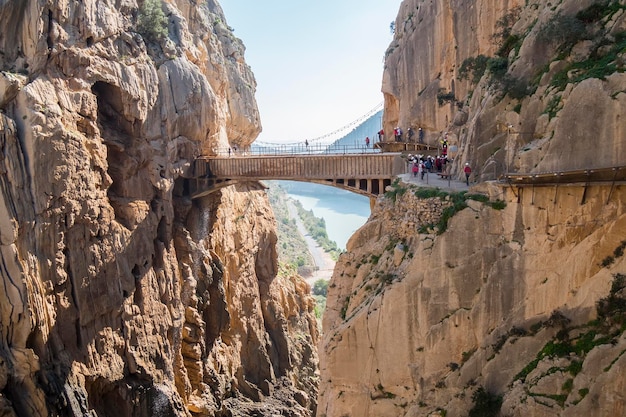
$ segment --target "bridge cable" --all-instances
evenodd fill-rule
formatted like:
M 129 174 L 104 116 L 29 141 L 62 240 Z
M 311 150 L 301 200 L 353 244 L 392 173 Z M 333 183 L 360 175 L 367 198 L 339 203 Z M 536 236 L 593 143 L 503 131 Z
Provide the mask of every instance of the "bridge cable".
M 306 141 L 310 144 L 321 141 L 337 134 L 360 124 L 364 121 L 383 108 L 383 102 L 380 102 L 373 108 L 363 115 L 357 119 L 333 131 L 322 136 L 317 137 L 312 139 L 303 139 L 296 142 L 288 143 L 279 143 L 265 142 L 255 141 L 254 144 L 261 146 L 278 146 L 293 145 L 300 144 Z

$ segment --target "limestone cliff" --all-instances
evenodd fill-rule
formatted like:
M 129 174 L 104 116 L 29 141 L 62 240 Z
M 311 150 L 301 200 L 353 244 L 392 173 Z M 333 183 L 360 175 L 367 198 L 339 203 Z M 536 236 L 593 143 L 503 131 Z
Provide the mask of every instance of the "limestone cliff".
M 3 152 L 0 173 L 0 258 L 2 262 L 0 294 L 0 415 L 63 416 L 224 416 L 281 414 L 309 416 L 315 408 L 317 331 L 308 289 L 300 278 L 277 274 L 275 220 L 263 190 L 256 184 L 227 188 L 203 199 L 191 200 L 186 190 L 196 155 L 220 152 L 232 145 L 247 147 L 261 130 L 254 96 L 255 80 L 243 58 L 244 48 L 228 26 L 216 1 L 154 0 L 28 0 L 0 2 L 0 139 Z
M 379 201 L 368 223 L 353 236 L 338 263 L 329 288 L 320 353 L 321 382 L 318 416 L 585 416 L 622 416 L 626 408 L 623 392 L 626 371 L 625 300 L 626 195 L 623 184 L 608 184 L 519 188 L 485 183 L 471 190 L 484 196 L 462 202 L 463 196 L 436 196 L 400 186 L 391 187 Z M 396 20 L 394 40 L 387 51 L 383 85 L 385 97 L 384 129 L 389 132 L 394 126 L 424 128 L 426 143 L 436 144 L 445 137 L 455 147 L 453 173 L 460 176 L 463 162 L 471 162 L 477 181 L 491 180 L 507 172 L 536 173 L 626 165 L 624 118 L 626 111 L 626 3 L 622 1 L 576 1 L 404 0 Z
M 626 245 L 626 195 L 622 186 L 610 192 L 610 187 L 593 187 L 587 190 L 589 199 L 581 206 L 582 186 L 560 191 L 555 205 L 553 187 L 517 194 L 516 189 L 489 187 L 478 190 L 508 203 L 503 210 L 472 200 L 448 222 L 446 231 L 438 235 L 435 226 L 448 202 L 437 206 L 438 197 L 423 199 L 416 190 L 399 188 L 378 203 L 367 224 L 348 241 L 348 252 L 340 257 L 329 287 L 320 360 L 321 372 L 319 416 L 465 416 L 476 405 L 473 399 L 479 389 L 495 399 L 503 395 L 502 416 L 623 416 L 626 404 L 623 395 L 626 360 L 625 310 L 621 307 L 616 325 L 607 317 L 600 327 L 588 321 L 596 317 L 596 303 L 609 295 L 614 275 L 626 273 L 623 250 Z M 617 291 L 625 298 L 623 277 Z
M 387 132 L 399 124 L 405 131 L 409 126 L 424 128 L 426 143 L 437 144 L 446 136 L 451 146 L 457 146 L 452 172 L 461 174 L 460 166 L 467 161 L 471 163 L 479 180 L 489 180 L 506 172 L 544 172 L 623 165 L 626 145 L 623 116 L 626 110 L 626 60 L 625 43 L 626 23 L 625 2 L 621 0 L 565 0 L 556 2 L 545 0 L 452 0 L 438 1 L 404 0 L 395 23 L 395 37 L 387 51 L 382 89 L 385 97 L 384 127 Z

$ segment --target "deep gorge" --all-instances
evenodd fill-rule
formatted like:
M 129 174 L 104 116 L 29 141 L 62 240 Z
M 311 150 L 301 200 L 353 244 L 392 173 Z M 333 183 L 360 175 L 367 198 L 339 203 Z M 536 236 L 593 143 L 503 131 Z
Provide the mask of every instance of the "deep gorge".
M 383 126 L 388 133 L 396 126 L 424 127 L 426 143 L 436 144 L 445 136 L 458 151 L 450 172 L 460 180 L 464 161 L 471 162 L 478 182 L 469 192 L 482 197 L 465 199 L 441 230 L 437 216 L 457 197 L 431 194 L 395 183 L 377 201 L 369 221 L 352 237 L 331 278 L 322 336 L 318 333 L 310 287 L 296 274 L 279 271 L 276 219 L 262 183 L 235 184 L 198 199 L 189 198 L 193 159 L 233 147 L 246 150 L 262 130 L 255 98 L 256 81 L 244 58 L 244 50 L 216 1 L 160 0 L 1 2 L 0 20 L 7 23 L 0 36 L 0 213 L 0 416 L 404 416 L 529 416 L 624 416 L 624 255 L 626 220 L 623 182 L 560 184 L 538 187 L 493 182 L 505 171 L 530 174 L 626 166 L 623 116 L 626 108 L 626 5 L 623 0 L 507 0 L 403 1 L 396 20 L 394 39 L 385 53 Z

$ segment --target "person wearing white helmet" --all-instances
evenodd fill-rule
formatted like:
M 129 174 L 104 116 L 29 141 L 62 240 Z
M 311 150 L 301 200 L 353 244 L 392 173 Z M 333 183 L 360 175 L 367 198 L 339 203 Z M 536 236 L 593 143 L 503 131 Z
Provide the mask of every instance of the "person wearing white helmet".
M 464 171 L 466 179 L 466 185 L 469 186 L 469 178 L 471 174 L 472 171 L 468 161 L 465 164 Z

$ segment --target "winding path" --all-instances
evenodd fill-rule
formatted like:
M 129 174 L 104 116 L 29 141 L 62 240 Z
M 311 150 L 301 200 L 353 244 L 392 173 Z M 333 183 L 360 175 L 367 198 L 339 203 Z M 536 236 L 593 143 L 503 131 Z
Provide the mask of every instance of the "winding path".
M 298 214 L 297 209 L 292 200 L 288 200 L 287 205 L 290 217 L 295 220 L 298 231 L 306 241 L 308 249 L 312 256 L 317 269 L 311 276 L 304 279 L 312 286 L 318 279 L 330 280 L 336 263 L 328 253 L 320 246 L 317 243 L 308 233 L 303 222 Z

